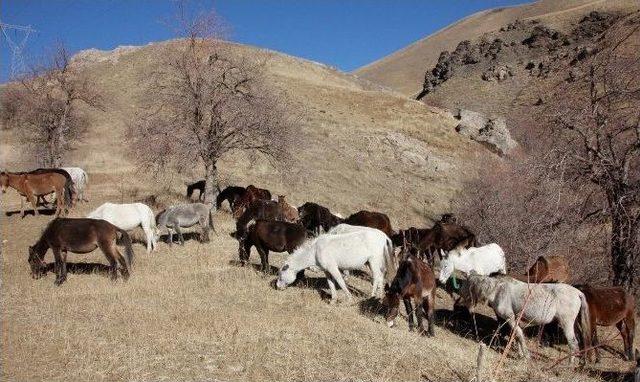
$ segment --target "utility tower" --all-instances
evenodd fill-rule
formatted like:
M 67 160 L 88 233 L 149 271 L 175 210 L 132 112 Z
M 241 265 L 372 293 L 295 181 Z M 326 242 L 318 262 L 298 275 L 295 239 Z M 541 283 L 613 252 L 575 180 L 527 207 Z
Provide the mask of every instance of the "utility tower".
M 28 26 L 23 26 L 4 23 L 0 21 L 0 27 L 7 43 L 12 52 L 10 74 L 10 78 L 13 79 L 18 75 L 25 71 L 25 66 L 23 52 L 30 34 L 37 31 Z M 18 37 L 19 33 L 22 33 L 22 37 Z

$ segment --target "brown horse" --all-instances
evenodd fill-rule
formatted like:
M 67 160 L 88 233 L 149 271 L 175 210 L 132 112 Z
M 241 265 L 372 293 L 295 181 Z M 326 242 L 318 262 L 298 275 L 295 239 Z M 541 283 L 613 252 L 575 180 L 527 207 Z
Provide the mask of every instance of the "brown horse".
M 589 285 L 574 286 L 584 293 L 589 307 L 589 317 L 591 325 L 591 332 L 592 342 L 596 356 L 596 362 L 599 362 L 600 358 L 598 349 L 597 326 L 611 326 L 615 325 L 621 334 L 623 340 L 625 357 L 629 360 L 633 360 L 633 347 L 635 328 L 635 304 L 633 296 L 620 287 L 593 287 Z M 593 355 L 589 350 L 589 359 Z
M 328 208 L 312 202 L 305 202 L 302 206 L 298 207 L 299 219 L 302 225 L 311 233 L 315 235 L 320 234 L 320 229 L 326 232 L 333 227 L 341 223 L 344 220 L 332 214 Z
M 389 217 L 385 214 L 377 212 L 373 212 L 364 210 L 362 210 L 356 213 L 355 213 L 344 219 L 343 223 L 351 225 L 360 226 L 364 226 L 378 229 L 386 234 L 390 238 L 394 234 Z
M 404 303 L 408 318 L 410 331 L 414 330 L 414 313 L 416 314 L 419 333 L 423 335 L 434 336 L 434 314 L 436 291 L 436 283 L 433 271 L 426 263 L 421 260 L 413 253 L 408 253 L 400 263 L 397 273 L 390 286 L 385 285 L 385 303 L 388 308 L 386 316 L 386 320 L 389 327 L 394 327 L 394 321 L 397 316 L 399 308 L 399 302 L 401 298 Z M 428 324 L 428 331 L 425 331 L 423 324 L 423 309 L 427 316 Z M 412 305 L 411 300 L 415 302 L 415 311 Z M 404 254 L 406 247 L 403 247 Z
M 433 254 L 436 253 L 440 254 L 440 251 L 450 251 L 457 248 L 462 247 L 466 248 L 478 246 L 475 234 L 471 232 L 468 228 L 458 224 L 437 222 L 434 227 L 424 234 L 418 244 L 418 248 L 421 253 L 429 254 L 428 260 L 431 265 L 434 261 Z
M 4 194 L 8 187 L 14 188 L 21 196 L 26 197 L 33 207 L 35 215 L 38 215 L 37 206 L 37 197 L 46 195 L 55 191 L 57 205 L 56 212 L 56 216 L 67 213 L 73 202 L 73 182 L 68 174 L 62 170 L 54 169 L 39 169 L 34 171 L 25 173 L 20 173 L 0 172 L 0 184 Z M 21 197 L 21 215 L 24 219 L 25 214 L 24 209 L 24 201 Z
M 278 204 L 281 212 L 281 216 L 279 220 L 290 222 L 297 222 L 299 219 L 298 209 L 294 207 L 287 203 L 284 195 L 278 195 Z
M 278 252 L 286 252 L 291 253 L 301 244 L 306 240 L 306 230 L 302 225 L 285 222 L 262 220 L 257 220 L 255 223 L 248 227 L 246 235 L 237 238 L 239 242 L 239 257 L 244 266 L 249 259 L 251 247 L 255 246 L 260 256 L 262 269 L 263 272 L 268 272 L 269 268 L 269 263 L 268 259 L 269 251 Z
M 39 278 L 44 275 L 46 268 L 43 258 L 50 247 L 54 255 L 56 278 L 54 285 L 60 285 L 66 280 L 67 274 L 66 262 L 67 252 L 78 253 L 82 254 L 91 252 L 99 247 L 110 263 L 110 270 L 111 278 L 115 280 L 117 276 L 117 261 L 121 266 L 121 272 L 124 279 L 128 279 L 134 255 L 130 238 L 127 232 L 104 220 L 84 218 L 57 218 L 48 224 L 42 235 L 35 245 L 29 248 L 29 262 L 33 278 Z M 119 233 L 125 245 L 125 257 L 120 253 L 116 245 L 116 238 Z
M 404 245 L 411 245 L 417 247 L 422 238 L 429 233 L 430 229 L 426 228 L 422 229 L 422 228 L 411 227 L 404 230 L 399 231 L 391 237 L 393 243 L 395 247 L 400 247 Z
M 540 256 L 525 275 L 512 275 L 510 276 L 521 281 L 532 283 L 566 283 L 570 281 L 569 268 L 568 264 L 565 258 L 561 256 L 550 256 L 548 257 Z
M 258 188 L 253 185 L 249 185 L 239 199 L 233 206 L 233 214 L 234 218 L 238 219 L 251 204 L 254 200 L 271 200 L 272 196 L 270 190 L 262 189 Z

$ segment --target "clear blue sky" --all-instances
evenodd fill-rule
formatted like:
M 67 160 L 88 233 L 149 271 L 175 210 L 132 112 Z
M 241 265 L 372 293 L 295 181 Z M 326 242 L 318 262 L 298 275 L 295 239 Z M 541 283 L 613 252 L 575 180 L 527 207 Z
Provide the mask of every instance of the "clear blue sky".
M 527 0 L 271 0 L 229 0 L 201 1 L 191 2 L 192 7 L 213 6 L 231 27 L 230 40 L 267 48 L 332 65 L 346 71 L 350 71 L 391 53 L 463 17 L 483 9 L 520 4 Z M 4 23 L 30 25 L 38 31 L 28 42 L 26 55 L 31 58 L 40 56 L 57 41 L 63 41 L 73 52 L 87 48 L 112 49 L 120 45 L 139 45 L 176 37 L 161 21 L 174 14 L 175 4 L 172 0 L 0 0 L 0 18 Z M 5 82 L 8 77 L 11 53 L 2 35 L 0 81 Z M 13 39 L 21 36 L 10 34 Z

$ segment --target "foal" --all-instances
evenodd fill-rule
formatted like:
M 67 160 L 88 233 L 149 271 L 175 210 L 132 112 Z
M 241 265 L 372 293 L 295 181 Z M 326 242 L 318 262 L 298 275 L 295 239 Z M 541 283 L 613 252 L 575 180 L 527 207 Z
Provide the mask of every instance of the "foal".
M 385 303 L 388 308 L 386 316 L 386 320 L 389 327 L 393 327 L 395 318 L 397 317 L 400 299 L 402 299 L 404 303 L 408 318 L 410 331 L 414 330 L 414 312 L 417 317 L 418 330 L 421 335 L 434 336 L 434 312 L 436 292 L 436 284 L 434 274 L 430 267 L 416 256 L 416 254 L 410 252 L 400 264 L 397 273 L 390 286 L 385 286 Z M 427 316 L 428 324 L 428 331 L 425 331 L 423 324 L 423 309 Z M 415 303 L 415 312 L 411 302 L 412 298 Z
M 111 264 L 110 273 L 113 280 L 117 279 L 117 262 L 121 264 L 121 272 L 124 279 L 128 279 L 134 255 L 130 238 L 127 232 L 104 220 L 84 218 L 56 218 L 47 226 L 42 235 L 35 245 L 29 248 L 29 262 L 33 278 L 39 278 L 44 275 L 46 265 L 43 260 L 47 250 L 51 247 L 55 260 L 55 268 L 56 276 L 55 285 L 61 285 L 66 279 L 67 275 L 66 260 L 68 252 L 83 254 L 91 252 L 99 247 Z M 116 245 L 116 238 L 119 233 L 125 244 L 125 258 L 119 251 Z
M 633 296 L 620 287 L 602 287 L 596 288 L 589 285 L 575 286 L 584 293 L 589 307 L 589 317 L 591 328 L 591 336 L 597 362 L 601 361 L 598 349 L 597 326 L 616 326 L 622 337 L 624 345 L 624 353 L 627 360 L 633 360 L 633 347 L 635 328 L 635 304 Z M 591 359 L 591 350 L 588 355 Z

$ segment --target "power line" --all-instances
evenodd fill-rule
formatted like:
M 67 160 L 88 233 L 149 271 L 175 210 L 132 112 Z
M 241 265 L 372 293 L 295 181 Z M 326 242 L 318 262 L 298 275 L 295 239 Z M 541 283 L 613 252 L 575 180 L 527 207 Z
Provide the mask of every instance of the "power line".
M 26 69 L 24 61 L 23 52 L 30 34 L 37 31 L 30 26 L 32 25 L 24 26 L 4 23 L 0 21 L 0 27 L 7 43 L 12 52 L 10 78 L 13 79 L 18 75 L 25 72 Z M 9 32 L 10 30 L 23 32 L 24 34 L 21 39 L 12 39 Z

